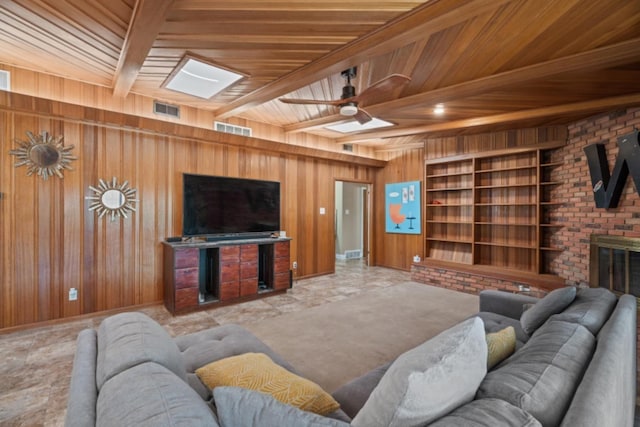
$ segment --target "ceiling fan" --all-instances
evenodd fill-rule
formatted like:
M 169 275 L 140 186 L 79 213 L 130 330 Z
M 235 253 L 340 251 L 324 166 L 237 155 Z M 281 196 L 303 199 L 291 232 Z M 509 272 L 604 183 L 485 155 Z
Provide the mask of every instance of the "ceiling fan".
M 329 105 L 338 107 L 341 115 L 350 117 L 353 116 L 360 124 L 364 124 L 372 120 L 371 115 L 358 106 L 361 103 L 367 104 L 367 101 L 378 98 L 390 96 L 395 90 L 408 83 L 411 79 L 405 75 L 397 74 L 392 74 L 373 84 L 358 95 L 356 95 L 355 88 L 351 83 L 351 79 L 355 77 L 357 73 L 357 67 L 353 67 L 341 72 L 342 77 L 346 78 L 346 84 L 342 90 L 342 95 L 340 99 L 323 101 L 323 100 L 302 99 L 280 98 L 279 100 L 284 103 L 295 104 L 305 104 L 309 105 L 314 104 Z

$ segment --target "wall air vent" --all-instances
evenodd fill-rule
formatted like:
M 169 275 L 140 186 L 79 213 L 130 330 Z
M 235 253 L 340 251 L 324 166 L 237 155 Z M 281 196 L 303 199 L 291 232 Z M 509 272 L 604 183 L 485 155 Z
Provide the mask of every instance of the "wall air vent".
M 154 101 L 153 108 L 154 113 L 157 114 L 169 116 L 176 118 L 180 118 L 180 108 L 177 106 L 160 102 L 158 101 Z
M 4 71 L 0 70 L 0 90 L 9 91 L 10 91 L 10 72 L 8 71 Z
M 229 124 L 216 121 L 214 123 L 214 129 L 215 131 L 227 133 L 239 135 L 251 137 L 252 135 L 252 130 L 251 128 L 234 125 Z
M 342 145 L 343 151 L 352 152 L 353 152 L 353 144 L 344 144 Z

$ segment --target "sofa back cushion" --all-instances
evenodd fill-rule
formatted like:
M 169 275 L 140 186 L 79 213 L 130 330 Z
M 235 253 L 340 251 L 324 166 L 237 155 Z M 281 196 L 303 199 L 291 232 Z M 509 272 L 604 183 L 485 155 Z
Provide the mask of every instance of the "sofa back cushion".
M 96 427 L 147 426 L 152 427 L 203 426 L 218 427 L 218 422 L 212 410 L 189 385 L 163 366 L 152 362 L 147 362 L 133 367 L 116 375 L 104 383 L 98 397 Z
M 354 418 L 366 402 L 368 398 L 390 366 L 392 362 L 388 362 L 369 371 L 361 376 L 350 381 L 342 386 L 331 394 L 339 403 L 341 408 L 350 418 Z
M 479 388 L 476 398 L 495 398 L 504 400 L 531 414 L 546 427 L 558 426 L 571 402 L 573 395 L 592 356 L 595 346 L 595 338 L 583 325 L 550 320 L 540 327 L 527 343 L 506 362 L 487 374 Z
M 578 323 L 584 326 L 595 336 L 599 331 L 610 316 L 616 304 L 617 300 L 616 296 L 609 290 L 602 288 L 582 288 L 577 291 L 575 300 L 565 309 L 560 314 L 555 314 L 552 318 L 556 320 Z
M 572 286 L 556 289 L 548 294 L 542 299 L 536 303 L 530 308 L 524 311 L 520 317 L 520 321 L 523 329 L 527 334 L 532 335 L 541 325 L 545 323 L 550 316 L 559 313 L 565 309 L 568 305 L 572 303 L 576 295 L 576 288 Z
M 241 326 L 233 324 L 226 324 L 186 335 L 176 336 L 175 342 L 182 353 L 185 368 L 188 373 L 194 372 L 201 367 L 218 360 L 251 352 L 258 353 L 264 353 L 276 363 L 291 372 L 296 373 L 295 369 L 284 359 L 249 331 Z
M 162 326 L 144 314 L 135 312 L 117 314 L 105 319 L 101 324 L 98 330 L 98 351 L 96 375 L 96 381 L 99 391 L 105 382 L 116 375 L 134 366 L 147 362 L 155 362 L 167 368 L 184 381 L 186 381 L 186 373 L 182 356 L 175 342 Z

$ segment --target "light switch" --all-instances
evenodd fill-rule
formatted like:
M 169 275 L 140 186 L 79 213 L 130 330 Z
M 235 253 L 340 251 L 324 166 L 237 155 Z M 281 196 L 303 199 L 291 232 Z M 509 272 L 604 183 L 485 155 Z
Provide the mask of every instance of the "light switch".
M 319 215 L 325 215 L 326 211 L 324 207 L 320 207 L 319 213 L 321 214 Z

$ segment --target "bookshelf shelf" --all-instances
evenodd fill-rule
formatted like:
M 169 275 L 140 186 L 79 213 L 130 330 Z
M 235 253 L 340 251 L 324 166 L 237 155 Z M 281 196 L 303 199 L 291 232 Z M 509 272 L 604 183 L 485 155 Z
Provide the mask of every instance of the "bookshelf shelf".
M 563 203 L 554 200 L 551 195 L 562 182 L 554 179 L 554 171 L 564 163 L 549 160 L 551 148 L 532 148 L 525 150 L 503 150 L 493 153 L 482 153 L 428 160 L 425 164 L 425 256 L 427 260 L 475 265 L 491 268 L 520 270 L 533 274 L 547 273 L 544 258 L 563 251 L 555 246 L 553 236 L 563 225 L 553 222 L 552 210 Z

